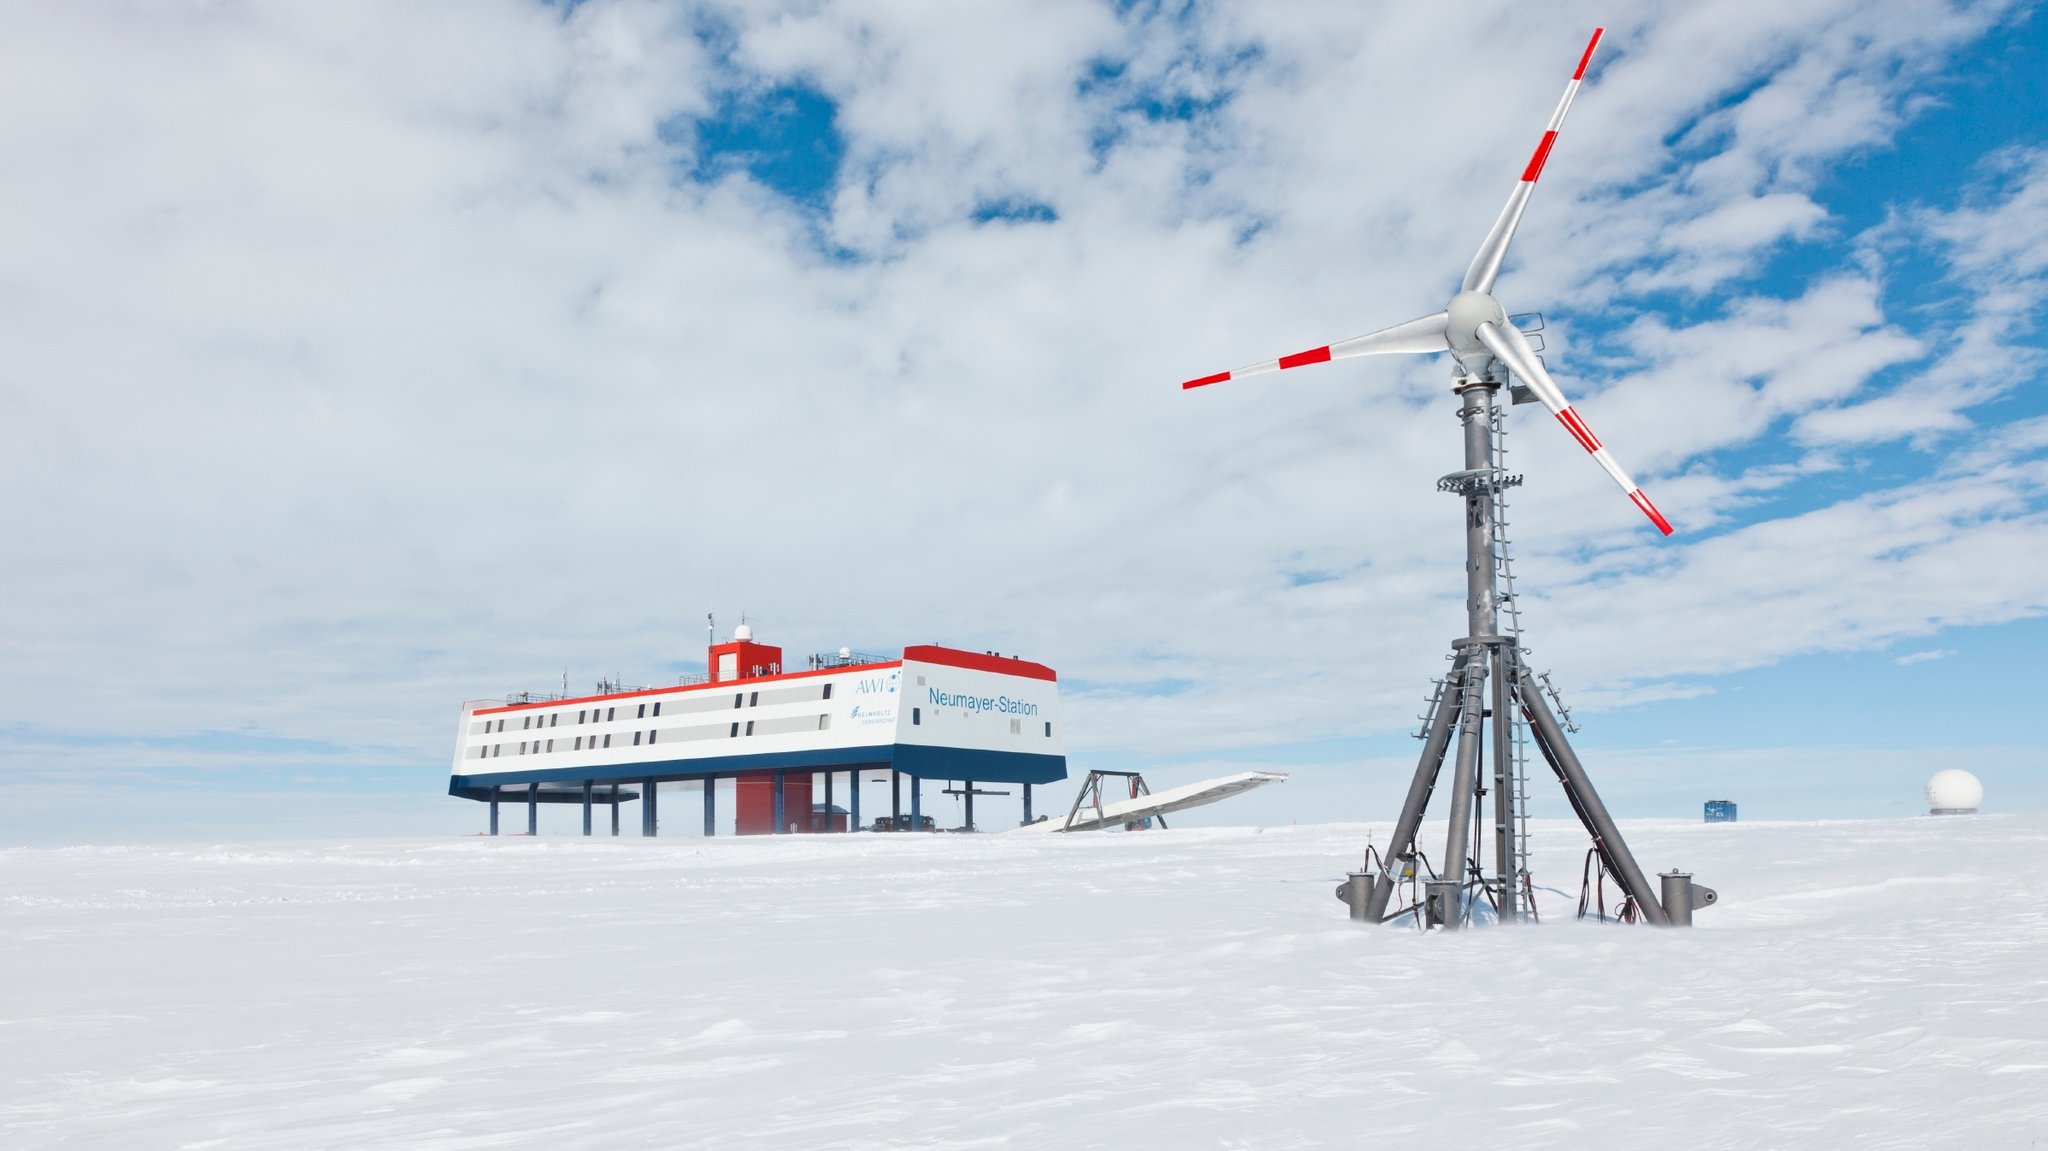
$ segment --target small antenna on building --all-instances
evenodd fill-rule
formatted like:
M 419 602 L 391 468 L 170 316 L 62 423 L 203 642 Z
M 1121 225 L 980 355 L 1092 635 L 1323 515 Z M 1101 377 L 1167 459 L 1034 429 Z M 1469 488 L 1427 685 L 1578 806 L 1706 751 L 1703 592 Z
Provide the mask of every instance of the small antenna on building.
M 707 645 L 716 645 L 715 630 L 715 620 L 712 613 L 707 613 Z

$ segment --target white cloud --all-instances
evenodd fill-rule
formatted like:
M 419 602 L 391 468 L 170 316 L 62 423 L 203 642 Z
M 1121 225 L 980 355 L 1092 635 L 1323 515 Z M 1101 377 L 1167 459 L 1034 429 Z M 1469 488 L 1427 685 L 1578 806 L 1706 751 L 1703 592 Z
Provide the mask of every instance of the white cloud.
M 1948 210 L 1925 205 L 1905 214 L 1871 239 L 1877 248 L 1913 248 L 1932 241 L 1961 300 L 1962 314 L 1934 362 L 1888 393 L 1856 403 L 1815 411 L 1801 420 L 1801 438 L 1818 443 L 1879 442 L 1894 439 L 1922 440 L 1972 427 L 1967 411 L 1996 399 L 2038 372 L 2044 358 L 2032 338 L 2048 292 L 2048 150 L 2003 152 L 1988 165 L 1989 178 L 1970 191 L 1965 203 Z
M 678 8 L 591 2 L 565 15 L 537 7 L 40 8 L 20 14 L 4 52 L 0 248 L 0 413 L 18 437 L 0 463 L 8 545 L 0 680 L 24 721 L 56 732 L 257 730 L 437 762 L 459 699 L 609 672 L 652 681 L 695 656 L 702 611 L 757 611 L 793 647 L 943 641 L 1033 654 L 1104 690 L 1075 700 L 1074 741 L 1170 751 L 1384 730 L 1402 722 L 1460 619 L 1455 504 L 1428 485 L 1458 462 L 1441 361 L 1355 363 L 1206 395 L 1174 390 L 1185 376 L 1321 343 L 1439 307 L 1525 156 L 1581 41 L 1574 21 L 1519 8 L 1371 13 L 1345 6 L 1113 16 L 1097 5 L 731 7 L 736 55 L 716 60 Z M 1816 174 L 1894 131 L 1922 81 L 2006 9 L 1905 2 L 1875 14 L 1845 2 L 1658 11 L 1618 28 L 1534 204 L 1502 288 L 1516 307 L 1597 307 L 1651 281 L 1705 292 L 1788 238 L 1823 236 Z M 2017 445 L 1974 469 L 1674 545 L 1655 545 L 1604 479 L 1547 427 L 1512 441 L 1532 481 L 1516 508 L 1538 645 L 1589 691 L 1632 699 L 1682 690 L 1660 680 L 2041 611 L 2040 585 L 2015 561 L 2040 540 L 2038 465 Z M 1795 426 L 1807 443 L 1836 444 L 1875 380 L 1928 350 L 1884 305 L 1879 273 L 1853 267 L 1780 299 L 1735 300 L 1698 324 L 1652 312 L 1596 350 L 1557 312 L 1552 355 L 1598 428 L 1689 528 L 1740 521 L 1760 495 L 1843 463 L 1793 444 L 1725 467 L 1705 459 Z M 823 228 L 870 259 L 827 259 L 802 214 L 743 177 L 697 187 L 664 123 L 703 112 L 723 85 L 805 77 L 839 100 L 849 168 Z M 2039 267 L 1993 239 L 2031 192 L 1924 222 L 1974 275 Z M 974 228 L 965 213 L 1000 194 L 1044 198 L 1057 224 Z M 1227 101 L 1192 124 L 1121 108 L 1146 93 Z M 1484 85 L 1442 84 L 1444 44 L 1499 62 Z M 1075 86 L 1103 58 L 1123 71 L 1085 98 Z M 1192 682 L 1169 698 L 1129 690 L 1165 678 Z

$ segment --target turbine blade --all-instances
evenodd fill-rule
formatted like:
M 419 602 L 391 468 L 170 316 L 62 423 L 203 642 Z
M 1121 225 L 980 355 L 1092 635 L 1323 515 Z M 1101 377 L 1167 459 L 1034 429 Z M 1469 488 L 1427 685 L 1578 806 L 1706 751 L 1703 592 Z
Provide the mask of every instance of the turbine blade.
M 1463 290 L 1490 293 L 1504 260 L 1518 224 L 1596 49 L 1604 33 L 1604 28 L 1596 28 L 1570 81 L 1521 177 L 1502 212 L 1472 261 L 1463 281 Z
M 1535 393 L 1579 443 L 1624 491 L 1635 505 L 1668 537 L 1674 529 L 1630 477 L 1624 472 L 1570 404 L 1520 332 L 1511 325 L 1502 327 L 1489 322 L 1478 325 L 1477 334 L 1482 343 Z
M 1438 312 L 1354 338 L 1238 369 L 1185 381 L 1181 386 L 1185 390 L 1255 375 L 1359 356 L 1383 354 L 1426 354 L 1449 350 L 1446 335 L 1448 321 L 1447 312 Z

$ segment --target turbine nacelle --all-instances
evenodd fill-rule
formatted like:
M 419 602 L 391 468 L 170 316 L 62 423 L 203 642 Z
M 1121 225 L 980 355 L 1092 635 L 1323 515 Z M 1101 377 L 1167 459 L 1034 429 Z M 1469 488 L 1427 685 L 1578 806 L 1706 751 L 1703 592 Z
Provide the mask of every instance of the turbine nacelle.
M 1451 299 L 1446 309 L 1445 341 L 1456 360 L 1469 376 L 1485 379 L 1497 359 L 1481 338 L 1479 331 L 1482 324 L 1491 324 L 1497 328 L 1508 327 L 1506 312 L 1492 294 L 1476 290 L 1460 291 Z

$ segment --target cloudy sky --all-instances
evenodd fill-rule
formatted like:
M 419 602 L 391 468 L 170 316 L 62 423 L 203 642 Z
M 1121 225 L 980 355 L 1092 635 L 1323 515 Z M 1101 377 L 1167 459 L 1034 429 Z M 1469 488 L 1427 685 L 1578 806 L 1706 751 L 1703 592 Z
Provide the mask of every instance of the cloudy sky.
M 1446 358 L 1362 359 L 1183 394 L 1181 380 L 1335 340 L 1441 308 L 1524 163 L 1593 26 L 1609 29 L 1497 285 L 1510 311 L 1543 313 L 1549 368 L 1679 530 L 1663 540 L 1539 408 L 1513 412 L 1514 528 L 1528 642 L 1582 721 L 1581 750 L 1623 814 L 1688 816 L 1724 793 L 1758 816 L 1903 813 L 1935 766 L 1978 770 L 1996 806 L 2048 806 L 2040 647 L 2048 634 L 2048 421 L 2041 325 L 2048 288 L 2048 29 L 2030 4 L 1925 0 L 1523 5 L 1008 3 L 134 2 L 11 5 L 0 50 L 0 422 L 0 657 L 0 833 L 17 841 L 475 830 L 476 809 L 442 795 L 460 701 L 610 678 L 656 684 L 701 667 L 706 612 L 799 652 L 936 642 L 1029 655 L 1060 670 L 1074 767 L 1140 765 L 1164 783 L 1252 765 L 1296 771 L 1240 819 L 1386 818 L 1412 767 L 1414 714 L 1463 620 L 1459 505 L 1432 485 L 1461 464 Z

